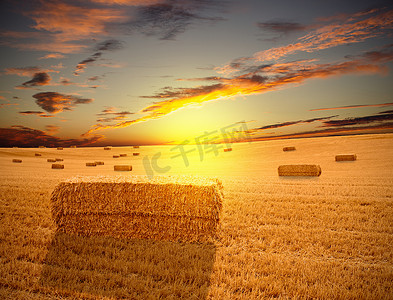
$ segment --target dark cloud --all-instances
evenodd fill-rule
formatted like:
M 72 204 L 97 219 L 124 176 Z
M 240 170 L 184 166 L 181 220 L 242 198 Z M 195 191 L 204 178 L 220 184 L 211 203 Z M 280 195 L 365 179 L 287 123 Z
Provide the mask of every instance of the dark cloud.
M 87 79 L 90 81 L 95 81 L 100 80 L 101 77 L 99 76 L 93 76 Z
M 51 79 L 50 75 L 45 72 L 38 72 L 40 73 L 35 73 L 32 79 L 23 83 L 17 88 L 29 88 L 38 86 L 42 86 L 47 85 L 50 83 Z
M 377 122 L 381 122 L 393 120 L 393 113 L 388 113 L 384 114 L 372 115 L 368 116 L 360 117 L 349 118 L 337 120 L 331 120 L 323 122 L 324 123 L 322 127 L 336 127 L 354 125 L 359 125 L 372 123 Z
M 393 103 L 383 103 L 379 104 L 369 104 L 353 105 L 336 107 L 324 108 L 312 109 L 309 111 L 315 111 L 328 110 L 345 109 L 357 108 L 370 107 L 380 107 L 389 106 L 393 106 Z
M 101 117 L 97 118 L 97 122 L 102 123 L 106 123 L 118 120 L 122 120 L 126 118 L 128 116 L 133 114 L 133 113 L 126 111 L 116 112 L 114 107 L 109 107 L 105 109 L 100 113 L 96 115 Z
M 50 135 L 43 131 L 19 125 L 15 125 L 10 128 L 0 128 L 0 147 L 10 147 L 14 146 L 25 147 L 36 147 L 42 145 L 48 147 L 68 147 L 72 145 L 83 146 L 87 146 L 95 143 L 101 140 L 104 137 L 96 135 L 90 138 L 80 139 L 63 139 Z
M 41 115 L 45 113 L 41 111 L 40 111 L 20 111 L 19 114 L 24 115 Z
M 266 22 L 261 22 L 257 23 L 257 25 L 260 29 L 264 30 L 273 31 L 273 32 L 285 34 L 298 31 L 302 31 L 308 29 L 308 27 L 299 23 L 294 22 L 278 21 L 270 21 Z
M 118 40 L 110 39 L 112 40 L 107 40 L 96 45 L 95 50 L 96 52 L 86 59 L 85 59 L 78 63 L 75 70 L 74 75 L 78 76 L 80 72 L 84 72 L 87 66 L 92 64 L 99 59 L 100 59 L 104 52 L 118 50 L 123 48 L 123 42 Z
M 222 18 L 204 16 L 202 13 L 205 9 L 210 9 L 215 7 L 219 7 L 218 2 L 222 5 L 222 1 L 191 1 L 169 0 L 162 3 L 146 6 L 137 7 L 136 20 L 130 23 L 131 28 L 136 30 L 139 32 L 148 36 L 157 36 L 163 40 L 173 40 L 179 34 L 184 32 L 191 24 L 197 20 L 214 21 L 222 20 Z
M 379 114 L 393 114 L 393 110 L 389 110 L 385 111 L 379 112 Z
M 337 114 L 336 116 L 332 116 L 316 118 L 303 120 L 293 121 L 279 123 L 265 126 L 253 129 L 253 131 L 257 131 L 271 129 L 279 128 L 293 125 L 305 123 L 311 123 L 317 121 L 319 121 L 328 120 L 332 118 L 337 117 Z
M 84 104 L 91 103 L 94 99 L 82 98 L 75 96 L 62 94 L 55 92 L 41 92 L 43 93 L 38 93 L 32 96 L 36 99 L 36 104 L 46 111 L 50 113 L 56 113 L 60 112 L 64 110 L 72 110 L 76 105 L 80 104 Z

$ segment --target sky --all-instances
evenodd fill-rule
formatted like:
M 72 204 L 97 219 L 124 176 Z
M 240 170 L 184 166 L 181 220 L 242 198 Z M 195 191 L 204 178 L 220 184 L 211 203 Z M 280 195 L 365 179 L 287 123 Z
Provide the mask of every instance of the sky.
M 75 0 L 69 1 L 47 0 L 2 0 L 0 7 L 0 147 L 75 146 L 181 144 L 187 143 L 256 140 L 338 135 L 393 132 L 393 77 L 392 72 L 393 50 L 393 6 L 390 1 L 224 0 Z

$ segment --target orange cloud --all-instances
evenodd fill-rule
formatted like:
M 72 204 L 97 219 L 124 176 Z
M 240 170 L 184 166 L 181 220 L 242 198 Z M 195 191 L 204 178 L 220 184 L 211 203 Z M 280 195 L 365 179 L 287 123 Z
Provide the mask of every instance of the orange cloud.
M 382 73 L 386 72 L 386 68 L 368 58 L 364 57 L 349 61 L 333 64 L 313 64 L 311 61 L 304 65 L 298 62 L 274 65 L 263 65 L 254 69 L 254 72 L 247 73 L 242 75 L 231 78 L 213 77 L 207 77 L 206 80 L 219 82 L 212 85 L 206 85 L 193 88 L 180 88 L 176 89 L 166 88 L 161 92 L 153 96 L 143 98 L 164 99 L 163 101 L 157 102 L 141 110 L 141 113 L 148 113 L 148 115 L 142 117 L 131 121 L 127 121 L 112 125 L 108 125 L 96 124 L 85 134 L 89 134 L 97 130 L 126 127 L 133 124 L 159 118 L 185 107 L 192 105 L 199 105 L 205 102 L 227 99 L 231 98 L 235 96 L 244 95 L 258 94 L 282 88 L 291 84 L 302 84 L 305 80 L 313 78 L 323 78 L 353 73 L 358 74 Z M 385 53 L 385 60 L 389 57 L 393 61 L 393 51 Z
M 165 2 L 165 0 L 92 0 L 92 2 L 98 3 L 106 5 L 111 5 L 115 4 L 119 5 L 136 6 L 143 6 L 152 5 Z
M 305 52 L 312 52 L 337 46 L 361 42 L 367 39 L 383 35 L 388 30 L 393 29 L 393 10 L 385 11 L 374 9 L 369 11 L 355 14 L 344 21 L 323 26 L 298 39 L 299 42 L 280 47 L 273 48 L 255 53 L 252 57 L 246 57 L 235 60 L 231 63 L 222 67 L 215 69 L 220 73 L 231 73 L 243 68 L 249 63 L 264 61 L 274 61 L 278 59 L 300 51 Z
M 57 59 L 64 58 L 65 56 L 59 53 L 51 53 L 39 58 L 40 60 L 43 59 Z

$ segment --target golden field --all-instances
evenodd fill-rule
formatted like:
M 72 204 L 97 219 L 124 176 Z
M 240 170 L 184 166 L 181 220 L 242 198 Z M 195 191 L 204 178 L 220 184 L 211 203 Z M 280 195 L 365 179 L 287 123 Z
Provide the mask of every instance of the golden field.
M 393 134 L 268 141 L 230 145 L 234 151 L 224 152 L 222 147 L 216 156 L 212 148 L 187 145 L 189 167 L 171 146 L 115 147 L 108 152 L 101 147 L 86 148 L 42 149 L 0 149 L 0 299 L 260 299 L 271 298 L 294 299 L 314 298 L 325 299 L 393 299 Z M 224 187 L 224 198 L 218 240 L 209 244 L 194 244 L 134 239 L 126 240 L 107 237 L 81 237 L 57 232 L 51 215 L 50 194 L 60 181 L 75 175 L 146 175 L 143 158 L 151 158 L 159 151 L 158 167 L 171 167 L 168 172 L 153 175 L 178 174 L 193 174 L 220 178 Z M 322 169 L 321 177 L 278 177 L 277 168 L 283 164 L 319 164 Z M 357 160 L 352 162 L 335 162 L 336 154 L 357 154 Z M 62 158 L 65 169 L 52 169 L 48 158 Z M 112 166 L 122 164 L 132 165 L 132 172 L 114 172 Z M 104 161 L 104 165 L 88 168 L 85 162 Z M 296 146 L 296 151 L 282 152 L 284 146 Z M 12 159 L 22 159 L 22 163 L 12 163 Z M 127 157 L 112 158 L 121 153 Z

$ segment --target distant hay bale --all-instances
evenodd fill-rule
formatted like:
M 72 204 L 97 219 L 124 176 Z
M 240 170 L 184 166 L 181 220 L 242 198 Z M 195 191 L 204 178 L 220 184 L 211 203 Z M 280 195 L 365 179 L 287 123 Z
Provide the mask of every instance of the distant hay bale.
M 344 155 L 336 155 L 335 157 L 335 161 L 355 161 L 357 158 L 356 154 L 346 154 Z
M 119 155 L 113 155 L 113 158 L 119 158 Z
M 20 159 L 13 159 L 12 162 L 15 163 L 22 163 L 22 160 Z
M 133 156 L 139 156 L 141 154 L 139 153 L 133 153 Z
M 138 145 L 134 145 L 133 148 L 139 148 L 139 146 Z
M 120 157 L 127 157 L 127 154 L 120 154 Z
M 56 159 L 47 159 L 47 162 L 56 162 Z
M 45 148 L 45 146 L 40 146 L 37 148 Z
M 60 158 L 55 158 L 56 163 L 57 162 L 60 161 L 64 161 L 64 159 Z
M 94 166 L 94 168 L 97 164 L 94 162 L 88 162 L 87 161 L 86 166 Z
M 19 148 L 16 146 L 12 147 L 15 148 Z
M 37 157 L 41 156 L 41 154 L 39 153 L 35 153 L 36 158 Z
M 290 146 L 288 147 L 284 147 L 283 150 L 284 152 L 291 151 L 295 151 L 296 149 L 296 147 Z
M 132 166 L 130 165 L 115 165 L 114 167 L 114 171 L 132 171 Z
M 321 174 L 321 169 L 319 165 L 282 165 L 278 167 L 278 172 L 279 176 L 320 176 Z
M 96 165 L 104 165 L 104 162 L 102 161 L 95 161 Z
M 63 150 L 63 147 L 57 147 L 57 150 Z
M 104 150 L 111 150 L 111 148 L 109 147 L 104 147 Z
M 225 147 L 224 152 L 228 152 L 232 151 L 232 148 L 226 148 Z
M 94 176 L 90 177 L 78 176 L 62 182 L 55 188 L 51 195 L 52 215 L 59 230 L 71 234 L 78 234 L 84 236 L 111 236 L 119 238 L 133 238 L 193 242 L 211 242 L 217 235 L 223 196 L 221 182 L 216 179 L 212 179 L 188 176 L 156 176 L 150 181 L 144 176 Z
M 72 146 L 69 147 L 71 148 L 77 148 L 77 146 L 76 145 L 72 145 Z
M 62 164 L 52 164 L 52 169 L 64 169 L 64 165 Z

